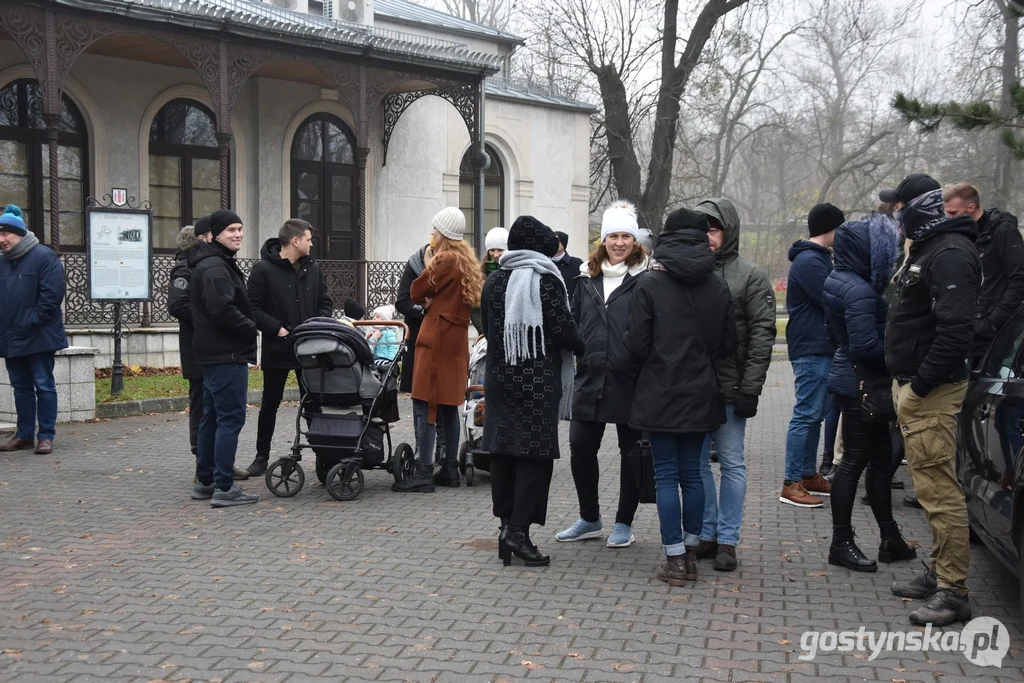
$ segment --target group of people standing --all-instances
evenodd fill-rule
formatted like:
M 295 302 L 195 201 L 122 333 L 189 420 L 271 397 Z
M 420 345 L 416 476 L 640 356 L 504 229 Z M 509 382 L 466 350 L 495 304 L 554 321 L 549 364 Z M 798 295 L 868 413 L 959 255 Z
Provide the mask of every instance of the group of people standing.
M 261 259 L 246 279 L 235 258 L 243 243 L 244 227 L 240 216 L 228 210 L 220 210 L 181 230 L 178 236 L 179 253 L 169 282 L 168 311 L 178 320 L 182 373 L 189 381 L 190 409 L 189 419 L 191 448 L 197 460 L 192 499 L 209 500 L 214 508 L 256 503 L 259 497 L 240 489 L 234 481 L 263 474 L 267 469 L 277 415 L 289 374 L 300 371 L 288 337 L 297 325 L 315 316 L 333 316 L 334 306 L 318 263 L 311 257 L 312 227 L 305 221 L 291 218 L 282 225 L 277 238 L 268 239 L 261 248 Z M 255 460 L 245 470 L 235 467 L 238 439 L 246 418 L 250 364 L 256 364 L 258 334 L 262 333 L 261 369 L 263 376 L 263 397 L 258 419 Z
M 864 219 L 848 221 L 835 206 L 817 207 L 811 218 L 811 236 L 792 248 L 787 307 L 791 313 L 787 334 L 798 396 L 787 436 L 785 478 L 779 501 L 802 508 L 822 507 L 821 496 L 830 496 L 833 526 L 828 562 L 856 571 L 877 572 L 877 564 L 856 545 L 851 520 L 858 482 L 864 473 L 868 501 L 879 530 L 878 562 L 886 563 L 916 558 L 916 551 L 903 538 L 890 507 L 893 475 L 905 457 L 920 507 L 925 511 L 932 533 L 931 561 L 921 576 L 892 584 L 893 594 L 926 602 L 909 616 L 915 624 L 945 625 L 972 616 L 966 583 L 969 561 L 969 530 L 964 494 L 956 476 L 957 423 L 972 366 L 981 359 L 994 335 L 1024 301 L 1024 244 L 1014 216 L 996 209 L 983 210 L 977 188 L 963 182 L 944 189 L 926 173 L 908 175 L 898 187 L 880 192 L 880 209 Z M 815 467 L 818 433 L 832 394 L 841 411 L 842 458 L 829 483 Z

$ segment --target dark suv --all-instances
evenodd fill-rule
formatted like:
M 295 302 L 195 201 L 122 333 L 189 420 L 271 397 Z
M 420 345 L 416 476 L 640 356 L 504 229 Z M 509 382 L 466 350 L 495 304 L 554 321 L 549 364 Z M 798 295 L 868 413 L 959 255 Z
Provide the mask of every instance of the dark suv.
M 985 544 L 1021 581 L 1021 605 L 1024 614 L 1024 481 L 1024 340 L 1024 306 L 1014 315 L 992 342 L 977 370 L 972 373 L 959 424 L 957 467 L 959 479 L 965 491 L 971 528 Z

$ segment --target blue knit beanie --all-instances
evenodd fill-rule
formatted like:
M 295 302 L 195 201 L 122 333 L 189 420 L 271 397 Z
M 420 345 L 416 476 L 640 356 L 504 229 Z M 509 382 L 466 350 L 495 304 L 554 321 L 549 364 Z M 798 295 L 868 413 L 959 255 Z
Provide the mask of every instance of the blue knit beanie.
M 22 216 L 22 212 L 21 208 L 13 204 L 8 204 L 5 208 L 2 216 L 0 216 L 0 231 L 13 233 L 25 237 L 27 234 L 27 228 Z

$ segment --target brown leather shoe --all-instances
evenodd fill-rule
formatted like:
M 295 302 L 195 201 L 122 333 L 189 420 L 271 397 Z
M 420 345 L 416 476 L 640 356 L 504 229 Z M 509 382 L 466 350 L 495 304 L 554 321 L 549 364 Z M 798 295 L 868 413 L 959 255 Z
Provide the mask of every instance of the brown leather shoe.
M 821 474 L 816 472 L 812 477 L 803 479 L 801 483 L 805 491 L 810 494 L 817 496 L 829 496 L 831 491 L 831 485 Z
M 34 445 L 31 440 L 26 440 L 16 437 L 14 437 L 0 447 L 0 451 L 13 451 L 31 449 Z
M 36 445 L 35 454 L 51 454 L 53 449 L 52 440 L 40 439 Z
M 666 556 L 664 563 L 661 565 L 657 573 L 657 578 L 662 581 L 670 585 L 679 587 L 685 586 L 687 575 L 684 559 L 685 555 L 677 555 L 675 556 Z
M 794 482 L 791 484 L 783 486 L 779 500 L 784 503 L 805 508 L 819 508 L 823 506 L 822 500 L 810 495 L 804 488 L 801 482 Z

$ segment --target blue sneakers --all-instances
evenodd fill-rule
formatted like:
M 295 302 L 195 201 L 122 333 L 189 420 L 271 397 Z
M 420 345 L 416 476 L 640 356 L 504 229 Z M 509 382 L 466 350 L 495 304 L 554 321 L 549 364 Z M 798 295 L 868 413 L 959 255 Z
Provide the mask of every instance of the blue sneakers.
M 572 526 L 556 534 L 556 540 L 560 542 L 572 542 L 603 537 L 603 524 L 601 520 L 594 522 L 588 522 L 580 518 Z
M 628 547 L 635 542 L 635 538 L 632 533 L 631 526 L 621 523 L 615 523 L 612 531 L 607 540 L 607 547 L 612 548 L 623 548 Z

